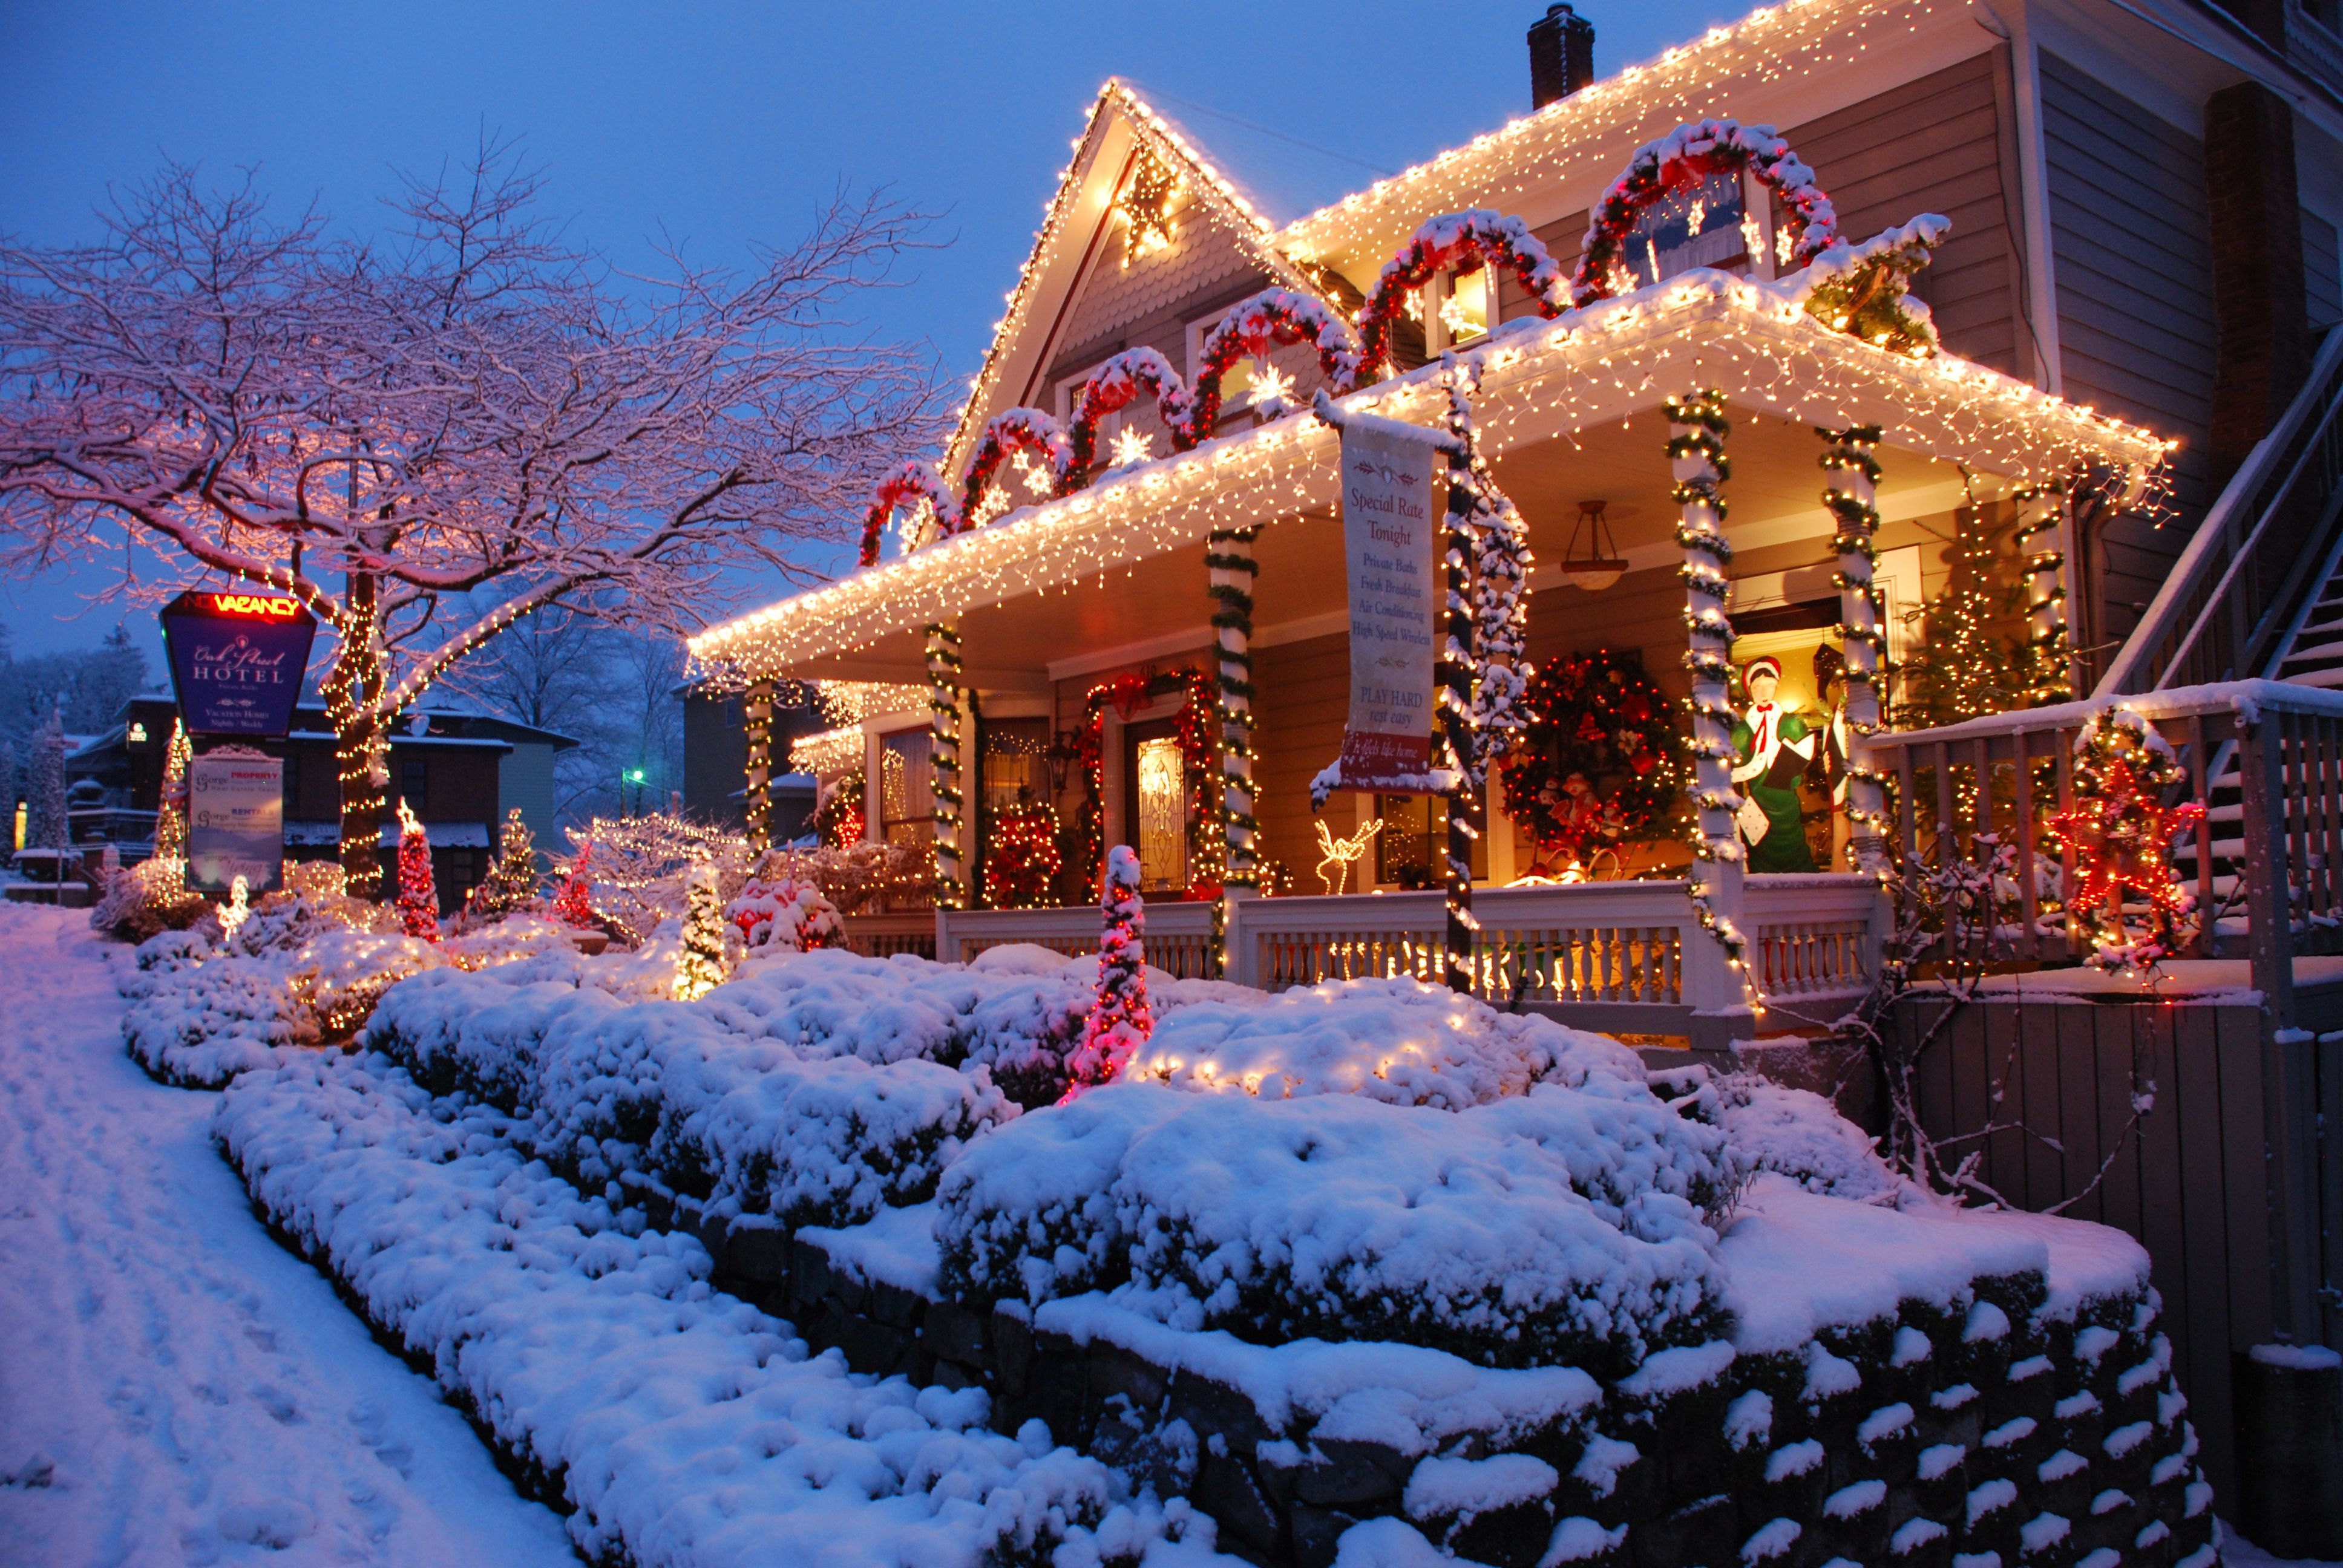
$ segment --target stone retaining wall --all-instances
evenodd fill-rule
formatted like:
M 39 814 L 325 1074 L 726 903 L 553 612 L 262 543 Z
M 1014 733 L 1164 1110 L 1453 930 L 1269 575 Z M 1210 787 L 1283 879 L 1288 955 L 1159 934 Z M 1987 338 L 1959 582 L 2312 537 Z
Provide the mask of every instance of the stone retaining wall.
M 1059 1439 L 1151 1475 L 1163 1493 L 1183 1492 L 1222 1523 L 1222 1547 L 1266 1564 L 1325 1568 L 1342 1531 L 1360 1519 L 1397 1513 L 1462 1557 L 1503 1568 L 1564 1562 L 1644 1568 L 1823 1568 L 1835 1563 L 1936 1568 L 2095 1568 L 2213 1563 L 2211 1509 L 2151 1294 L 2087 1302 L 2066 1322 L 2041 1312 L 2046 1282 L 2038 1273 L 1978 1282 L 1974 1303 L 1951 1312 L 1908 1302 L 1897 1318 L 1826 1333 L 1799 1352 L 1674 1352 L 1575 1412 L 1530 1432 L 1465 1432 L 1432 1452 L 1317 1434 L 1308 1415 L 1270 1416 L 1243 1391 L 1109 1342 L 1051 1330 L 1015 1304 L 984 1314 L 866 1274 L 820 1237 L 738 1221 L 703 1226 L 720 1287 L 790 1321 L 813 1346 L 839 1348 L 856 1370 L 990 1391 L 1000 1430 L 1039 1417 Z

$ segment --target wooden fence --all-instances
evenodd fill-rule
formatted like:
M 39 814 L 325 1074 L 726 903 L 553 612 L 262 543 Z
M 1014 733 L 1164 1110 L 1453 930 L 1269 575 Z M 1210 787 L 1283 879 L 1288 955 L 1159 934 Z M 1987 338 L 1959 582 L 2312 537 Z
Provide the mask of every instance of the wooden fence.
M 2217 1493 L 2234 1498 L 2231 1356 L 2274 1339 L 2343 1346 L 2337 1281 L 2343 1281 L 2343 1165 L 2320 1127 L 2343 1127 L 2343 1041 L 2272 1030 L 2258 1000 L 2247 991 L 2168 1001 L 2113 1001 L 2056 992 L 2050 976 L 2003 976 L 1966 1002 L 1923 991 L 1906 998 L 1894 1020 L 1901 1046 L 1915 1058 L 1915 1101 L 1923 1129 L 1953 1157 L 1976 1154 L 1976 1177 L 2017 1208 L 2062 1212 L 2126 1231 L 2147 1248 L 2177 1366 Z

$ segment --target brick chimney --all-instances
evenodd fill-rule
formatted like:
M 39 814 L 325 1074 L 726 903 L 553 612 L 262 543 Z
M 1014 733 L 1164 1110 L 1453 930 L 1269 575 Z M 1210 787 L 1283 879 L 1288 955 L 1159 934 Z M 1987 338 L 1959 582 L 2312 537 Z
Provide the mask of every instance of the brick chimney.
M 1592 85 L 1594 78 L 1594 28 L 1591 23 L 1576 15 L 1570 4 L 1554 4 L 1527 32 L 1534 108 L 1539 108 Z

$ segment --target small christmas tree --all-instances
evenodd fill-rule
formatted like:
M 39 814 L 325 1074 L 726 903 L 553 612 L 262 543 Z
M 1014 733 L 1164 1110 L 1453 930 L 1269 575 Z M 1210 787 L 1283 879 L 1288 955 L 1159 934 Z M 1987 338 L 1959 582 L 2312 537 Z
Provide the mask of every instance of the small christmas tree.
M 1108 852 L 1101 901 L 1102 919 L 1097 1000 L 1090 1016 L 1082 1042 L 1069 1060 L 1071 1082 L 1065 1098 L 1071 1100 L 1088 1089 L 1111 1081 L 1141 1044 L 1152 1033 L 1151 1011 L 1146 993 L 1143 941 L 1144 905 L 1140 894 L 1141 870 L 1138 857 L 1131 847 L 1117 845 Z
M 497 920 L 531 902 L 538 894 L 538 875 L 533 838 L 522 819 L 520 809 L 512 808 L 501 828 L 498 857 L 482 883 L 473 890 L 463 911 L 467 920 L 483 922 Z
M 189 768 L 193 751 L 183 722 L 175 717 L 159 797 L 154 844 L 155 859 L 185 864 L 187 851 L 188 833 L 187 798 Z
M 687 880 L 687 908 L 682 951 L 679 957 L 673 993 L 680 1000 L 694 1000 L 723 982 L 727 971 L 724 943 L 724 914 L 713 865 L 702 861 L 692 866 Z
M 407 936 L 436 943 L 440 934 L 430 843 L 425 828 L 402 798 L 397 808 L 401 829 L 397 853 L 398 890 L 396 902 Z
M 1925 646 L 1907 660 L 1906 699 L 1895 717 L 1899 727 L 1920 728 L 1955 723 L 2016 707 L 2025 681 L 2010 641 L 1992 629 L 1997 600 L 2008 598 L 2007 585 L 1996 584 L 2000 573 L 1996 548 L 1979 508 L 1971 506 L 1957 512 L 1956 537 L 1947 555 L 1948 574 L 1944 588 L 1926 604 Z
M 602 926 L 592 907 L 590 881 L 588 875 L 593 846 L 589 843 L 582 848 L 573 861 L 554 907 L 555 917 L 566 925 L 583 930 L 598 930 Z
M 2091 719 L 2077 739 L 2071 806 L 2048 819 L 2047 834 L 2076 855 L 2076 871 L 2066 902 L 2069 918 L 2081 925 L 2094 945 L 2090 964 L 2111 970 L 2147 974 L 2183 948 L 2178 922 L 2195 910 L 2195 900 L 2171 863 L 2175 839 L 2202 822 L 2206 809 L 2200 801 L 2165 806 L 2163 797 L 2189 784 L 2189 772 L 2147 719 L 2128 709 L 2111 708 Z M 2124 908 L 2126 893 L 2137 894 L 2146 904 L 2144 929 L 2135 936 Z

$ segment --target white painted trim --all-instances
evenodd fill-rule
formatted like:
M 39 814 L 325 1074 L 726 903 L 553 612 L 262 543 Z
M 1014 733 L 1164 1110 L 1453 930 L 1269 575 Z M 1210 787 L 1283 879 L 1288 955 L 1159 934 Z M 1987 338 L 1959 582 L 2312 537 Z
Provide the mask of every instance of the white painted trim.
M 979 690 L 978 697 L 983 717 L 987 721 L 1041 718 L 1054 719 L 1053 704 L 1049 697 L 1022 693 L 997 695 L 991 692 Z
M 1255 630 L 1250 645 L 1255 648 L 1289 644 L 1348 632 L 1350 624 L 1350 612 L 1346 609 L 1289 621 L 1265 629 Z
M 1137 664 L 1175 654 L 1211 647 L 1215 639 L 1211 626 L 1205 625 L 1050 663 L 1046 667 L 1047 677 L 1052 684 L 1129 664 Z
M 2019 145 L 2016 160 L 2023 187 L 2017 196 L 2022 215 L 2028 304 L 2035 349 L 2041 358 L 2042 387 L 2054 396 L 2063 396 L 2063 353 L 2059 338 L 2052 226 L 2047 189 L 2048 177 L 2038 56 L 2027 25 L 2032 8 L 2021 7 L 2007 28 Z

